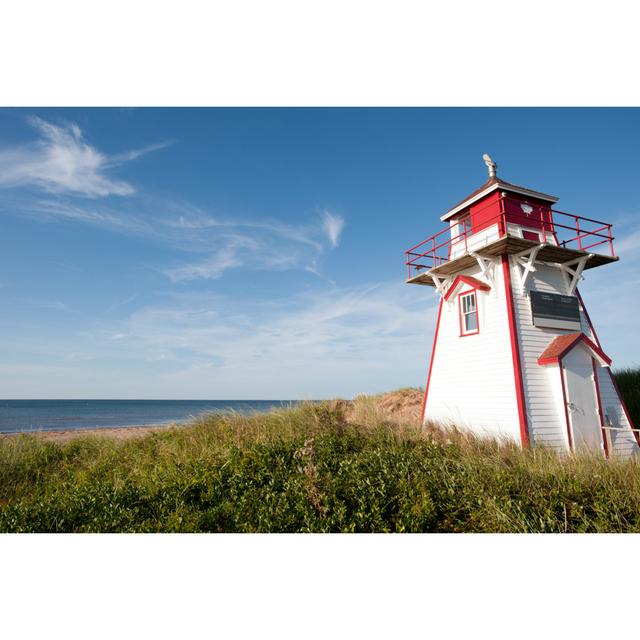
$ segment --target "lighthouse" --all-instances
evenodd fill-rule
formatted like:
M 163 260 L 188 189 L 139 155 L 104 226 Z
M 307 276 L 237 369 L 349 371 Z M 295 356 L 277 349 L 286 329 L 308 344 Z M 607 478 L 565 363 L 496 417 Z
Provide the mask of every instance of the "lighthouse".
M 483 157 L 489 173 L 487 181 L 440 217 L 446 228 L 406 251 L 407 283 L 433 287 L 440 298 L 423 404 L 423 424 L 436 423 L 468 430 L 479 435 L 510 439 L 523 445 L 543 445 L 564 453 L 585 449 L 604 456 L 634 457 L 639 450 L 638 437 L 611 372 L 612 362 L 600 342 L 577 286 L 587 270 L 616 262 L 611 224 L 556 210 L 557 197 L 505 181 L 497 175 L 497 166 L 486 153 Z

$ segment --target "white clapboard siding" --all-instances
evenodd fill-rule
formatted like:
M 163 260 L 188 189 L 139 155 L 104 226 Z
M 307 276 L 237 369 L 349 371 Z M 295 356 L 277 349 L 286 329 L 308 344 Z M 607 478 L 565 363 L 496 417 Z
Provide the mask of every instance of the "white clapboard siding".
M 488 244 L 492 243 L 500 238 L 500 233 L 498 225 L 494 224 L 486 228 L 471 235 L 452 242 L 450 250 L 452 259 L 469 252 L 474 251 L 478 251 Z M 460 233 L 456 230 L 452 230 L 452 237 L 457 237 Z
M 520 268 L 511 263 L 511 273 L 517 332 L 519 341 L 529 435 L 532 443 L 547 446 L 560 451 L 566 451 L 568 446 L 565 414 L 561 399 L 559 404 L 560 377 L 557 367 L 540 366 L 537 361 L 540 355 L 556 336 L 565 334 L 566 331 L 548 328 L 537 327 L 533 325 L 528 292 L 532 290 L 567 295 L 565 282 L 559 269 L 551 266 L 536 263 L 536 271 L 529 275 L 526 285 L 526 291 L 522 293 Z
M 507 231 L 509 235 L 521 238 L 524 238 L 524 232 L 536 233 L 541 241 L 554 245 L 558 245 L 557 240 L 552 232 L 544 231 L 544 237 L 542 236 L 543 232 L 539 228 L 533 227 L 525 227 L 515 224 L 507 224 Z
M 602 409 L 606 423 L 614 427 L 628 429 L 628 431 L 609 431 L 610 437 L 613 444 L 613 453 L 615 457 L 627 458 L 638 454 L 638 445 L 615 387 L 612 381 L 610 371 L 604 367 L 597 367 L 597 371 Z
M 521 289 L 521 276 L 519 267 L 511 266 L 514 298 L 521 355 L 529 431 L 532 442 L 549 446 L 558 450 L 567 450 L 568 441 L 558 368 L 538 365 L 537 359 L 553 339 L 567 331 L 536 327 L 532 323 L 528 294 L 530 290 L 568 295 L 567 285 L 559 269 L 552 266 L 537 264 L 535 273 L 529 275 L 524 294 Z M 603 412 L 608 414 L 613 426 L 627 428 L 628 432 L 611 431 L 614 446 L 613 455 L 626 457 L 639 450 L 636 441 L 607 368 L 598 367 L 598 376 Z M 582 332 L 595 342 L 598 342 L 582 305 L 580 311 Z
M 638 455 L 640 451 L 636 438 L 631 429 L 640 425 L 631 425 L 625 413 L 622 401 L 612 380 L 611 369 L 598 365 L 597 372 L 601 404 L 605 422 L 616 428 L 630 429 L 627 431 L 618 431 L 612 430 L 608 431 L 610 440 L 613 444 L 613 450 L 609 453 L 617 457 L 625 458 Z M 583 308 L 581 307 L 582 320 L 583 326 L 587 326 L 583 330 L 598 346 L 602 347 L 591 325 Z
M 491 283 L 491 291 L 477 291 L 478 322 L 480 330 L 478 334 L 460 337 L 459 316 L 457 295 L 471 288 L 463 284 L 449 301 L 443 301 L 437 340 L 425 412 L 425 419 L 457 425 L 480 434 L 507 437 L 520 443 L 520 434 L 504 284 L 500 262 L 496 261 L 495 272 L 495 283 Z M 479 269 L 470 268 L 461 273 L 482 280 Z

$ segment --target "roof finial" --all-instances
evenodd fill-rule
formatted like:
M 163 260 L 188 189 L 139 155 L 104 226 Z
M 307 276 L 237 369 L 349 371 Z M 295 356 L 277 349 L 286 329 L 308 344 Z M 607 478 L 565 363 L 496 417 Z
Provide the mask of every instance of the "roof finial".
M 493 161 L 489 155 L 485 153 L 482 157 L 488 169 L 489 177 L 491 178 L 496 177 L 497 164 Z

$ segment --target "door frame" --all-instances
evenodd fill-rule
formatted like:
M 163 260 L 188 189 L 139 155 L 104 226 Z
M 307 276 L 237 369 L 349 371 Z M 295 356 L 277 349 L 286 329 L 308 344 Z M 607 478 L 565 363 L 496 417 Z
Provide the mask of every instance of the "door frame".
M 595 358 L 591 355 L 592 369 L 592 377 L 596 398 L 596 403 L 600 426 L 600 431 L 603 454 L 605 458 L 609 458 L 609 453 L 606 435 L 604 426 L 602 406 L 597 371 L 597 366 Z M 562 397 L 567 431 L 569 451 L 575 453 L 573 429 L 568 410 L 568 397 L 565 374 L 565 368 L 563 359 L 560 359 L 558 368 L 560 374 L 562 393 Z

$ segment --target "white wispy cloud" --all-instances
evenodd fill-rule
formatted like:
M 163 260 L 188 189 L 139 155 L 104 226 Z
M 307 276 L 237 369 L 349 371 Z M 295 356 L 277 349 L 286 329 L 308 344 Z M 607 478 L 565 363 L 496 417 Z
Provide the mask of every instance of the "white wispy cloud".
M 323 238 L 324 220 L 321 226 L 312 223 L 297 225 L 288 224 L 272 218 L 260 219 L 227 218 L 211 215 L 200 208 L 188 203 L 169 203 L 169 211 L 174 214 L 160 219 L 161 223 L 173 229 L 177 229 L 195 239 L 202 237 L 202 232 L 217 230 L 233 229 L 247 233 L 259 233 L 263 232 L 302 244 L 306 244 L 320 252 L 324 249 Z
M 126 196 L 134 193 L 135 189 L 131 184 L 108 175 L 109 169 L 135 159 L 151 151 L 166 147 L 170 142 L 161 143 L 111 156 L 104 154 L 85 140 L 82 130 L 74 123 L 57 125 L 37 117 L 30 117 L 28 121 L 40 136 L 31 144 L 0 149 L 0 187 L 31 187 L 53 193 L 65 193 L 94 198 L 113 195 Z
M 137 159 L 151 152 L 163 149 L 172 144 L 173 144 L 173 141 L 166 141 L 153 144 L 137 149 L 129 150 L 122 153 L 109 156 L 105 165 L 107 167 L 116 166 L 125 162 L 129 162 Z
M 138 296 L 138 294 L 133 294 L 123 299 L 118 300 L 113 303 L 106 308 L 105 313 L 110 313 L 127 305 L 134 301 Z
M 240 299 L 223 296 L 184 294 L 171 296 L 167 303 L 142 307 L 115 326 L 106 327 L 93 338 L 94 345 L 103 345 L 114 356 L 114 335 L 118 335 L 117 348 L 128 354 L 135 353 L 140 361 L 150 361 L 162 352 L 164 368 L 155 380 L 158 385 L 166 385 L 176 393 L 213 397 L 237 397 L 240 389 L 255 398 L 349 394 L 375 389 L 382 390 L 388 385 L 422 384 L 430 342 L 428 331 L 433 329 L 437 299 L 430 290 L 407 287 L 400 281 L 342 289 L 336 288 L 297 294 L 272 300 Z
M 250 238 L 237 236 L 230 239 L 222 246 L 204 260 L 189 263 L 165 270 L 164 273 L 174 282 L 181 282 L 200 279 L 218 279 L 226 270 L 240 266 L 243 262 L 241 256 L 242 252 L 257 249 L 257 243 Z
M 633 231 L 629 230 L 627 233 L 623 232 L 622 236 L 618 235 L 618 239 L 614 244 L 616 253 L 625 259 L 637 257 L 637 251 L 640 247 L 640 230 Z
M 61 200 L 51 200 L 35 199 L 27 202 L 24 206 L 24 215 L 53 220 L 61 220 L 78 222 L 122 232 L 136 232 L 140 233 L 151 232 L 151 228 L 143 218 L 132 215 L 125 215 L 121 213 L 95 207 L 91 208 Z
M 193 262 L 188 262 L 162 271 L 174 282 L 184 282 L 202 279 L 218 279 L 228 270 L 241 267 L 249 271 L 280 271 L 300 267 L 304 259 L 303 254 L 295 244 L 277 236 L 257 234 L 253 236 L 227 233 L 211 239 L 208 248 L 209 255 L 204 259 Z
M 188 203 L 144 202 L 127 203 L 117 208 L 97 203 L 91 205 L 66 198 L 47 199 L 39 198 L 15 205 L 0 204 L 0 209 L 15 212 L 18 208 L 22 215 L 53 221 L 62 221 L 86 224 L 129 235 L 136 235 L 168 246 L 182 253 L 182 258 L 171 257 L 171 264 L 158 266 L 158 270 L 163 273 L 173 282 L 184 282 L 206 279 L 218 279 L 228 270 L 242 267 L 251 271 L 281 271 L 291 269 L 299 269 L 321 276 L 321 258 L 324 251 L 336 247 L 344 219 L 324 211 L 321 219 L 314 215 L 309 216 L 308 222 L 295 225 L 271 218 L 262 219 L 232 218 L 211 215 L 203 210 Z
M 342 217 L 325 210 L 323 213 L 323 229 L 327 236 L 333 248 L 338 246 L 340 238 L 345 222 Z
M 306 225 L 291 225 L 273 219 L 259 220 L 226 219 L 210 216 L 199 210 L 190 209 L 189 215 L 180 214 L 177 218 L 166 221 L 175 237 L 175 229 L 181 232 L 183 248 L 191 241 L 191 248 L 205 248 L 210 253 L 207 258 L 167 269 L 163 272 L 174 282 L 218 278 L 227 270 L 240 267 L 250 270 L 262 270 L 277 271 L 298 268 L 320 276 L 319 258 L 326 248 L 336 248 L 345 220 L 340 216 L 324 211 L 319 225 L 313 221 Z
M 74 123 L 55 124 L 32 116 L 29 121 L 40 136 L 30 144 L 0 149 L 0 187 L 23 187 L 48 192 L 49 197 L 35 196 L 30 191 L 13 193 L 14 202 L 3 199 L 0 210 L 43 220 L 92 225 L 113 232 L 137 236 L 164 244 L 174 250 L 165 263 L 154 267 L 176 283 L 220 278 L 227 271 L 241 267 L 251 271 L 279 271 L 297 269 L 322 277 L 322 254 L 338 246 L 345 223 L 344 217 L 326 210 L 308 216 L 306 222 L 292 224 L 273 217 L 256 218 L 213 214 L 188 202 L 170 202 L 147 193 L 141 196 L 120 199 L 117 204 L 96 201 L 105 196 L 133 196 L 135 189 L 131 183 L 113 176 L 112 169 L 171 143 L 165 142 L 110 155 L 103 153 L 88 142 L 79 126 Z M 87 196 L 96 202 L 87 203 Z

